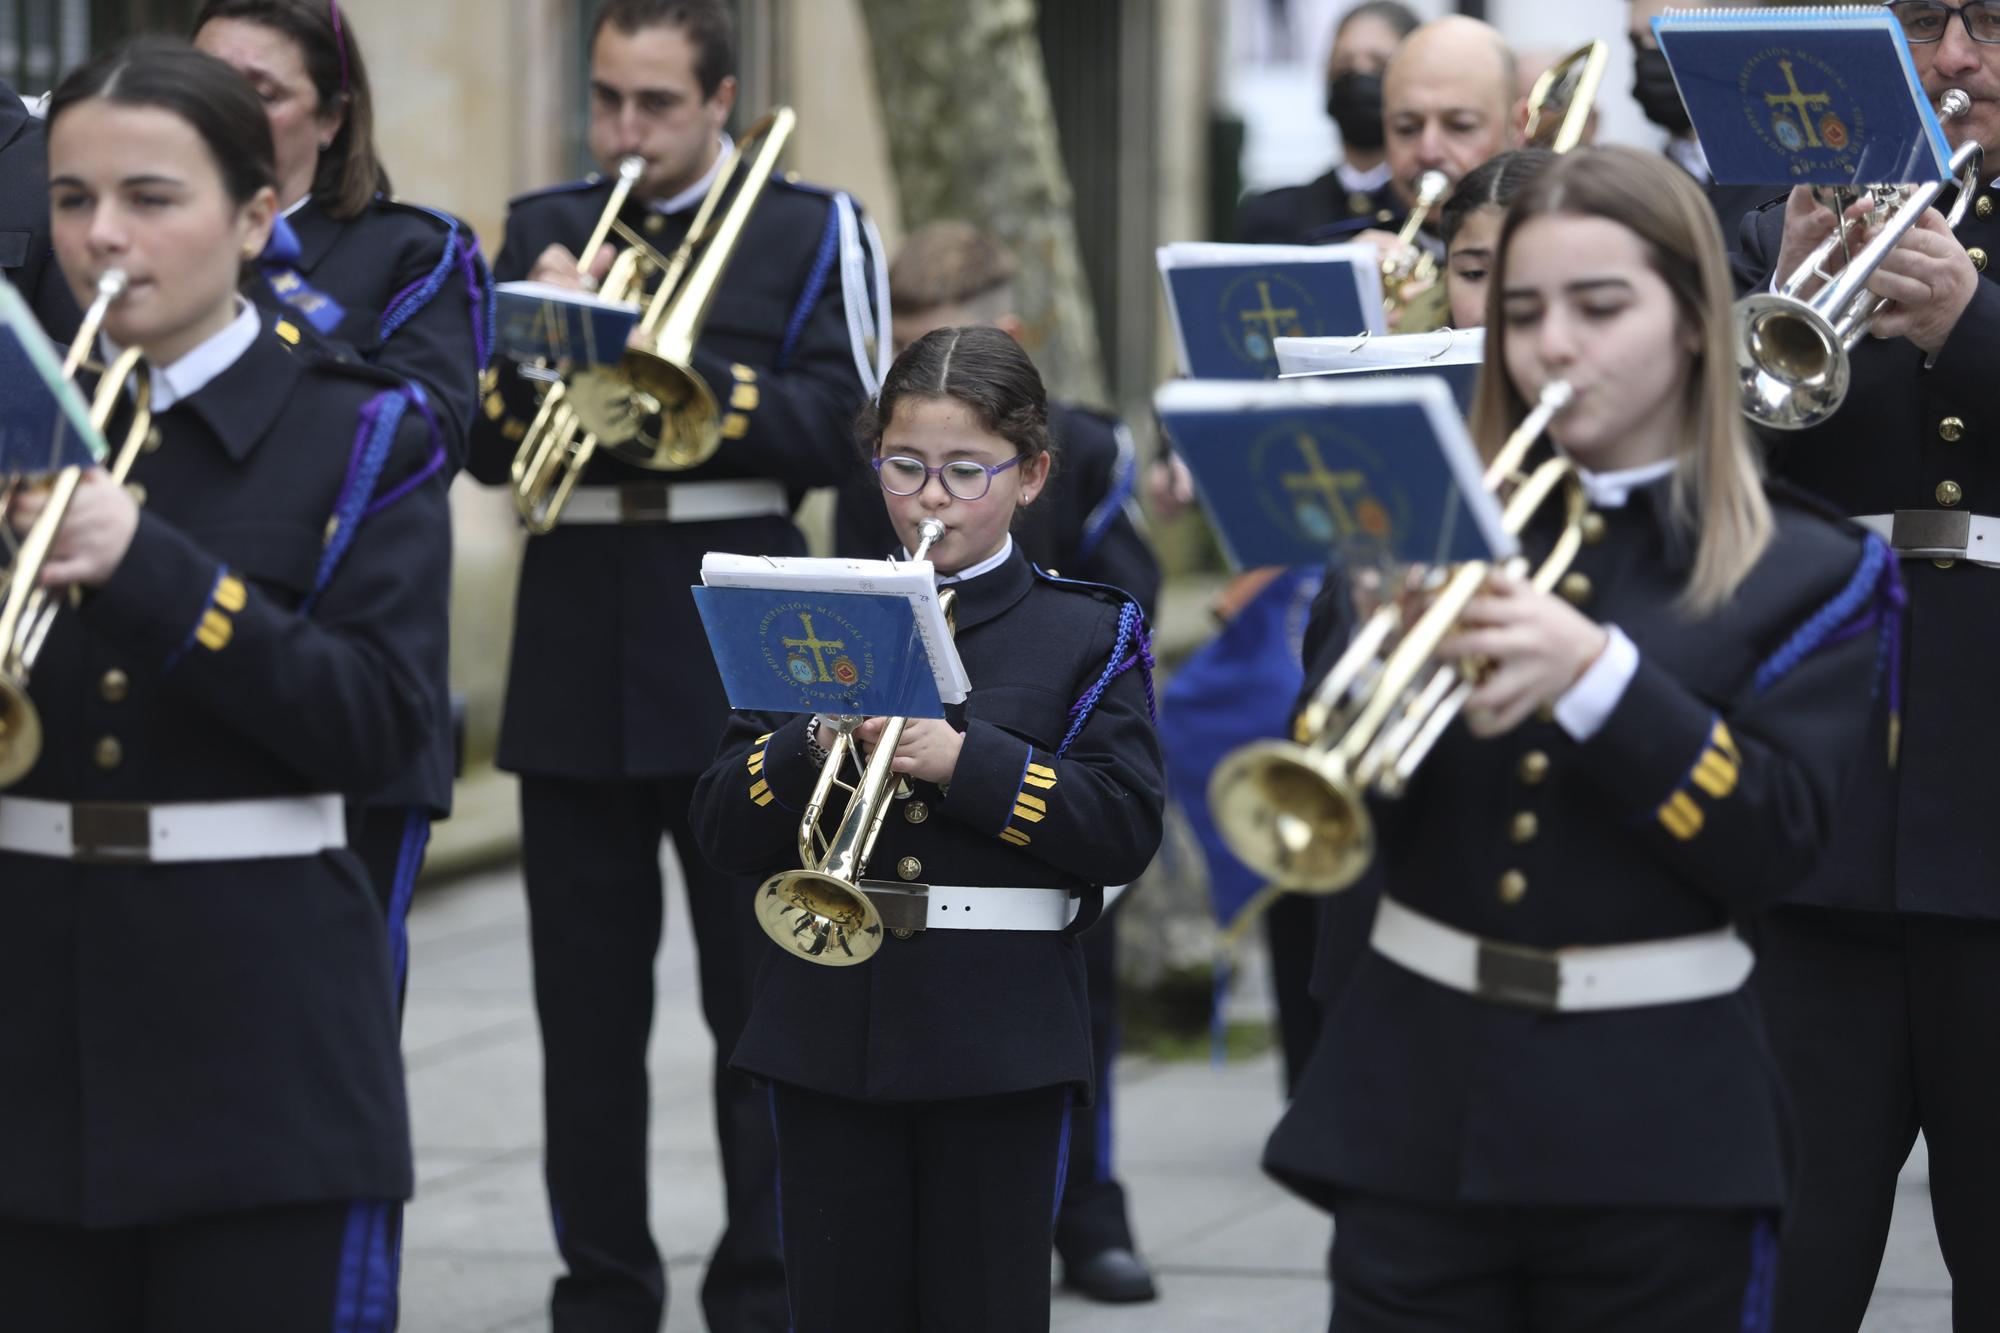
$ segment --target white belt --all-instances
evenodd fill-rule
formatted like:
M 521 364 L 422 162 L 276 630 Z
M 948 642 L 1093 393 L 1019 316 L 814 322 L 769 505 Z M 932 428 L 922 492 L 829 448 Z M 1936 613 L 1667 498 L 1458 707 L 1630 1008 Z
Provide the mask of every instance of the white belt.
M 1371 946 L 1386 958 L 1438 984 L 1490 1001 L 1552 1011 L 1606 1010 L 1688 1002 L 1732 993 L 1742 986 L 1753 968 L 1754 954 L 1731 927 L 1702 934 L 1626 945 L 1575 947 L 1544 951 L 1483 939 L 1428 918 L 1386 896 L 1380 901 L 1370 938 Z
M 791 508 L 783 484 L 771 479 L 699 480 L 675 483 L 638 481 L 609 486 L 578 486 L 571 494 L 559 518 L 562 525 L 606 525 L 703 522 L 752 517 L 789 515 Z
M 1899 510 L 1894 513 L 1856 516 L 1854 521 L 1883 537 L 1900 558 L 1961 559 L 1988 567 L 2000 567 L 2000 518 L 1944 509 Z
M 0 797 L 0 850 L 71 861 L 136 864 L 229 861 L 308 856 L 346 845 L 345 810 L 339 795 L 319 795 L 218 802 L 154 804 L 91 802 L 74 804 L 16 797 Z
M 1062 931 L 1077 915 L 1082 903 L 1063 889 L 1039 887 L 922 885 L 864 879 L 861 886 L 882 915 L 885 927 L 900 932 L 918 929 L 945 930 Z

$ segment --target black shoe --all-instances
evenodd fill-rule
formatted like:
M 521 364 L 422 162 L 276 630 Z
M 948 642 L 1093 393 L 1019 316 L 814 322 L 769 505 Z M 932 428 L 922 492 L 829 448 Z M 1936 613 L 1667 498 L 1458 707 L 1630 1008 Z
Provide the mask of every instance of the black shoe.
M 1100 1252 L 1081 1262 L 1065 1265 L 1063 1280 L 1064 1285 L 1095 1301 L 1107 1303 L 1141 1303 L 1158 1299 L 1151 1271 L 1131 1249 L 1115 1247 Z

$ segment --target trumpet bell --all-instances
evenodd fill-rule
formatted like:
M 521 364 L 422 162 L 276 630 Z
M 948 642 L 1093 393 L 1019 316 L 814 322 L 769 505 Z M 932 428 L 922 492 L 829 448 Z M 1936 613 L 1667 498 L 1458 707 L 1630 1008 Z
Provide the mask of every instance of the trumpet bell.
M 1747 297 L 1736 305 L 1737 334 L 1735 342 L 1744 413 L 1759 425 L 1778 430 L 1802 430 L 1817 425 L 1833 415 L 1844 402 L 1850 383 L 1849 357 L 1840 334 L 1817 308 L 1795 298 L 1768 292 Z
M 719 407 L 713 392 L 698 372 L 641 348 L 630 348 L 615 367 L 592 368 L 573 376 L 570 386 L 571 403 L 584 426 L 608 450 L 626 462 L 652 470 L 683 470 L 703 464 L 718 451 L 721 441 Z
M 763 930 L 775 943 L 810 962 L 843 967 L 868 960 L 881 948 L 884 924 L 873 902 L 854 885 L 838 877 L 810 869 L 784 871 L 765 880 L 756 894 L 756 917 Z
M 1213 775 L 1208 792 L 1211 814 L 1232 852 L 1255 872 L 1286 891 L 1327 895 L 1346 888 L 1359 879 L 1374 855 L 1373 823 L 1359 794 L 1338 768 L 1306 747 L 1285 741 L 1266 741 L 1239 748 L 1226 756 Z
M 25 776 L 35 765 L 42 748 L 43 734 L 38 712 L 25 690 L 9 677 L 0 674 L 0 790 L 10 786 Z

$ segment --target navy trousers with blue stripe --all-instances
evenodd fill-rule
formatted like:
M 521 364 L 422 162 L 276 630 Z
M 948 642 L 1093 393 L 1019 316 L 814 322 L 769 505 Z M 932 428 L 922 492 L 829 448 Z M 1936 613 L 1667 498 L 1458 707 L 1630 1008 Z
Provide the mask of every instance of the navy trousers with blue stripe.
M 1112 1248 L 1135 1249 L 1123 1186 L 1115 1176 L 1113 1106 L 1115 1090 L 1115 1063 L 1119 1042 L 1116 960 L 1116 912 L 1109 912 L 1081 935 L 1080 944 L 1085 958 L 1096 1087 L 1095 1103 L 1071 1110 L 1068 1170 L 1055 1235 L 1055 1245 L 1066 1265 L 1078 1265 Z
M 1761 1212 L 1576 1208 L 1419 1202 L 1344 1190 L 1335 1196 L 1332 1333 L 1742 1333 L 1769 1333 L 1775 1287 L 1777 1243 L 1774 1218 Z
M 794 1333 L 1047 1333 L 1050 1317 L 1049 1252 L 1067 1151 L 1068 1087 L 935 1102 L 863 1104 L 779 1083 L 771 1089 L 771 1112 L 778 1144 L 780 1225 Z
M 0 1221 L 0 1327 L 46 1333 L 387 1333 L 395 1321 L 395 1272 L 387 1231 L 389 1204 L 326 1203 L 211 1217 L 149 1227 L 91 1230 L 70 1226 Z

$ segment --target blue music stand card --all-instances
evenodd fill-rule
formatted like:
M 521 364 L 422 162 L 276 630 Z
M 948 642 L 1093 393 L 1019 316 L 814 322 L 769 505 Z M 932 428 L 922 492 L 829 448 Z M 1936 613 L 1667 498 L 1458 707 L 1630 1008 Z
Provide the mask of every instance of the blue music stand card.
M 18 291 L 0 276 L 0 477 L 25 475 L 39 477 L 69 466 L 90 467 L 105 458 L 108 449 L 101 435 L 90 426 L 88 410 L 76 388 L 62 377 L 61 360 Z
M 1950 150 L 1937 116 L 1922 87 L 1899 22 L 1885 7 L 1823 7 L 1673 11 L 1651 21 L 1716 180 L 1725 184 L 1798 183 L 1845 186 L 1917 183 L 1947 179 Z
M 1432 332 L 1360 338 L 1280 338 L 1277 343 L 1281 379 L 1328 375 L 1350 382 L 1369 379 L 1434 375 L 1446 381 L 1462 414 L 1468 414 L 1484 355 L 1484 329 L 1442 330 Z
M 699 586 L 693 592 L 731 707 L 759 711 L 942 718 L 944 710 L 914 608 L 906 597 L 894 594 L 812 591 L 731 586 Z
M 1335 556 L 1352 565 L 1438 564 L 1509 556 L 1516 548 L 1501 526 L 1499 506 L 1481 484 L 1482 466 L 1446 382 L 1432 375 L 1398 379 L 1304 378 L 1259 385 L 1172 381 L 1155 393 L 1155 409 L 1194 478 L 1199 494 L 1232 561 L 1240 568 L 1324 563 Z
M 1183 375 L 1199 379 L 1272 379 L 1278 375 L 1275 341 L 1278 337 L 1352 335 L 1385 332 L 1379 255 L 1371 245 L 1291 246 L 1179 243 L 1160 247 L 1156 253 Z
M 614 363 L 622 358 L 628 336 L 640 319 L 635 305 L 609 301 L 593 294 L 542 283 L 521 281 L 498 284 L 496 290 L 497 350 L 513 359 L 579 367 Z

